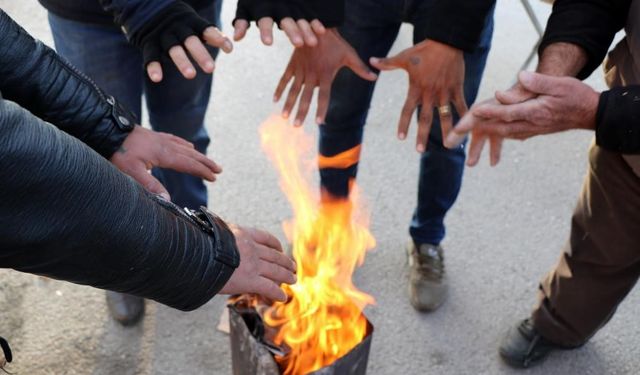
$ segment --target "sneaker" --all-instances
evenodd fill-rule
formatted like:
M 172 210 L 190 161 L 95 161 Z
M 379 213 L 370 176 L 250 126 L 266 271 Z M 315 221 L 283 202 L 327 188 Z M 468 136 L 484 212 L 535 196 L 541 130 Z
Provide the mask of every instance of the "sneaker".
M 143 298 L 111 291 L 106 291 L 106 297 L 107 305 L 111 315 L 115 320 L 124 326 L 129 326 L 134 325 L 140 321 L 144 314 L 145 308 L 145 303 Z
M 554 350 L 563 349 L 574 349 L 555 344 L 541 336 L 535 328 L 531 319 L 525 319 L 509 330 L 502 340 L 499 350 L 501 358 L 509 365 L 516 368 L 527 368 L 540 363 Z
M 409 289 L 410 301 L 412 305 L 416 310 L 425 312 L 436 310 L 443 303 L 447 293 L 448 285 L 446 281 L 445 274 L 443 251 L 441 246 L 429 244 L 417 244 L 411 241 L 408 247 L 409 265 Z

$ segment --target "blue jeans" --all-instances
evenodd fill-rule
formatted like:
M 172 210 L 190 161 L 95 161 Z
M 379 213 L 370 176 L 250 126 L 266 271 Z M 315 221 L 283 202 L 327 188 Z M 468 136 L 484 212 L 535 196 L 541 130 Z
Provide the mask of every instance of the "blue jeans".
M 205 153 L 210 141 L 204 125 L 204 119 L 210 96 L 212 81 L 212 76 L 199 70 L 195 80 L 185 80 L 169 59 L 163 65 L 164 78 L 162 82 L 157 84 L 150 81 L 143 66 L 141 51 L 129 43 L 120 29 L 115 26 L 99 25 L 68 20 L 50 13 L 49 20 L 57 52 L 90 77 L 106 92 L 112 95 L 141 119 L 142 94 L 144 93 L 151 126 L 154 130 L 173 134 L 192 142 L 198 151 Z M 152 173 L 167 189 L 171 195 L 173 202 L 182 207 L 196 208 L 207 205 L 207 190 L 201 178 L 172 171 L 155 168 Z M 222 1 L 218 0 L 213 4 L 199 11 L 200 15 L 219 26 L 220 9 Z M 209 47 L 210 52 L 216 55 L 219 50 Z
M 434 121 L 429 137 L 427 151 L 421 155 L 418 200 L 410 228 L 411 236 L 416 243 L 440 244 L 445 235 L 444 217 L 457 198 L 461 185 L 465 159 L 465 147 L 449 150 L 443 146 L 438 114 L 434 114 Z M 427 20 L 429 10 L 434 0 L 351 0 L 346 2 L 346 20 L 339 32 L 357 51 L 361 59 L 366 62 L 373 56 L 386 56 L 395 40 L 402 22 L 410 22 L 414 27 L 413 43 L 419 43 L 426 38 L 423 26 Z M 337 74 L 332 87 L 330 104 L 325 124 L 320 127 L 320 142 L 319 147 L 321 155 L 330 157 L 353 148 L 362 142 L 363 130 L 375 85 L 358 77 L 350 70 L 344 69 Z M 465 73 L 464 94 L 469 106 L 475 101 L 489 51 L 493 29 L 493 14 L 486 21 L 479 46 L 473 53 L 464 53 Z M 322 188 L 332 196 L 343 197 L 349 195 L 349 181 L 356 177 L 357 168 L 357 164 L 347 168 L 325 168 L 320 171 Z M 454 112 L 454 121 L 459 118 Z

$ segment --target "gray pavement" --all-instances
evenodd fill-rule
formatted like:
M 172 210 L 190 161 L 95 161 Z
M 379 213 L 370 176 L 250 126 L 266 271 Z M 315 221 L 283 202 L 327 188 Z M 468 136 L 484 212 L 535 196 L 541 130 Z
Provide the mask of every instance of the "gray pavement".
M 567 237 L 570 216 L 586 168 L 586 151 L 592 135 L 585 132 L 573 132 L 505 145 L 503 160 L 497 168 L 489 168 L 485 159 L 480 167 L 468 170 L 458 203 L 448 217 L 448 236 L 444 243 L 451 286 L 449 299 L 439 311 L 426 315 L 416 313 L 407 302 L 404 246 L 408 238 L 407 229 L 415 201 L 418 161 L 412 142 L 399 142 L 394 138 L 395 126 L 406 91 L 406 79 L 403 72 L 383 73 L 373 101 L 358 180 L 372 205 L 372 230 L 379 243 L 355 277 L 358 286 L 374 295 L 378 303 L 366 311 L 376 328 L 369 366 L 369 374 L 636 374 L 640 369 L 639 292 L 632 292 L 611 321 L 581 350 L 554 354 L 541 367 L 521 372 L 509 369 L 498 358 L 496 348 L 505 328 L 527 315 L 535 299 L 537 281 L 553 265 Z M 11 339 L 16 360 L 9 370 L 19 374 L 230 374 L 229 338 L 215 329 L 225 301 L 218 297 L 196 312 L 182 313 L 149 301 L 145 321 L 138 327 L 125 329 L 112 322 L 107 315 L 103 291 L 0 270 L 0 334 Z M 212 104 L 207 119 L 214 141 L 209 153 L 226 168 L 218 182 L 211 186 L 211 207 L 228 220 L 264 227 L 283 238 L 280 224 L 291 212 L 278 187 L 277 176 L 260 149 L 257 127 L 275 108 L 271 103 L 272 91 L 288 59 L 290 47 L 280 34 L 274 48 L 262 47 L 253 28 L 247 41 L 237 44 L 234 53 L 219 57 Z M 499 0 L 497 9 L 494 45 L 479 98 L 488 98 L 494 90 L 507 87 L 537 38 L 518 0 Z M 49 44 L 51 40 L 45 13 L 35 0 L 0 0 L 0 6 L 17 19 L 25 28 Z M 411 28 L 403 28 L 393 52 L 411 45 Z M 225 26 L 232 20 L 233 1 L 227 1 L 224 14 Z M 549 13 L 548 6 L 535 3 L 536 9 L 544 19 Z M 589 82 L 602 89 L 599 72 Z

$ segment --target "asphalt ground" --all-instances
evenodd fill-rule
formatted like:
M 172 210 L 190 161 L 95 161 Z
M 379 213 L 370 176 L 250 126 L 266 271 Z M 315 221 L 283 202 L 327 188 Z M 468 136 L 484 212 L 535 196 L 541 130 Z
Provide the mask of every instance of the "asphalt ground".
M 553 354 L 542 366 L 524 371 L 511 370 L 497 357 L 497 344 L 508 327 L 527 315 L 535 301 L 536 284 L 556 260 L 568 235 L 570 216 L 586 170 L 586 152 L 593 134 L 577 131 L 506 144 L 500 166 L 491 169 L 484 158 L 481 166 L 466 171 L 462 193 L 447 219 L 446 258 L 450 287 L 448 301 L 437 311 L 428 315 L 415 312 L 407 301 L 404 247 L 408 238 L 407 228 L 415 202 L 419 159 L 411 141 L 401 142 L 395 139 L 395 127 L 408 85 L 403 72 L 389 72 L 381 75 L 367 124 L 359 182 L 372 208 L 372 231 L 378 243 L 354 278 L 359 288 L 374 295 L 378 303 L 365 312 L 376 327 L 368 370 L 370 374 L 636 374 L 640 368 L 640 323 L 638 319 L 640 294 L 633 290 L 608 325 L 581 349 Z M 216 298 L 196 312 L 183 313 L 149 301 L 144 322 L 133 328 L 122 328 L 108 317 L 102 291 L 4 270 L 0 272 L 0 334 L 11 340 L 15 361 L 8 369 L 16 374 L 230 374 L 229 337 L 215 329 L 224 306 L 225 298 Z M 223 175 L 210 189 L 210 207 L 228 220 L 271 230 L 284 240 L 280 222 L 290 216 L 290 208 L 278 187 L 277 176 L 260 148 L 257 129 L 260 123 L 278 108 L 271 103 L 272 93 L 292 50 L 283 35 L 278 35 L 274 47 L 261 46 L 254 28 L 246 41 L 236 44 L 232 55 L 220 55 L 207 122 L 213 141 L 209 154 L 225 167 Z M 519 1 L 498 0 L 493 46 L 479 98 L 489 98 L 496 89 L 508 88 L 537 37 Z M 35 0 L 0 0 L 0 6 L 34 35 L 52 44 L 45 12 Z M 392 54 L 411 45 L 411 27 L 403 26 Z M 224 7 L 224 25 L 230 25 L 234 4 L 229 0 Z M 534 7 L 543 20 L 548 16 L 549 6 L 535 2 Z M 602 89 L 603 85 L 599 71 L 588 82 Z M 315 133 L 315 126 L 308 121 L 307 130 Z

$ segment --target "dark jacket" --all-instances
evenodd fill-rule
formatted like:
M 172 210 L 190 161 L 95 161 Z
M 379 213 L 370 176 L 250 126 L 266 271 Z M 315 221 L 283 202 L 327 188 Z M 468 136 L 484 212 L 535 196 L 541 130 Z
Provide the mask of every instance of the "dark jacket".
M 127 133 L 118 122 L 119 112 L 113 101 L 91 82 L 61 60 L 53 51 L 31 37 L 0 10 L 0 197 L 0 267 L 26 272 L 149 298 L 178 309 L 192 310 L 207 302 L 224 286 L 239 263 L 239 256 L 233 235 L 223 222 L 209 213 L 201 212 L 198 219 L 175 206 L 150 194 L 90 148 L 97 150 L 105 157 L 118 147 Z
M 435 0 L 428 20 L 424 26 L 426 38 L 446 44 L 465 51 L 474 51 L 478 45 L 487 20 L 495 5 L 496 0 Z M 314 8 L 319 19 L 330 26 L 338 26 L 343 22 L 345 1 L 350 0 L 303 0 L 309 2 Z
M 114 23 L 125 28 L 129 34 L 135 33 L 147 21 L 171 3 L 177 0 L 39 0 L 40 3 L 49 11 L 61 17 L 81 22 L 92 23 L 107 25 L 114 25 Z M 221 0 L 185 0 L 184 2 L 192 6 L 194 9 L 199 10 L 205 6 Z

